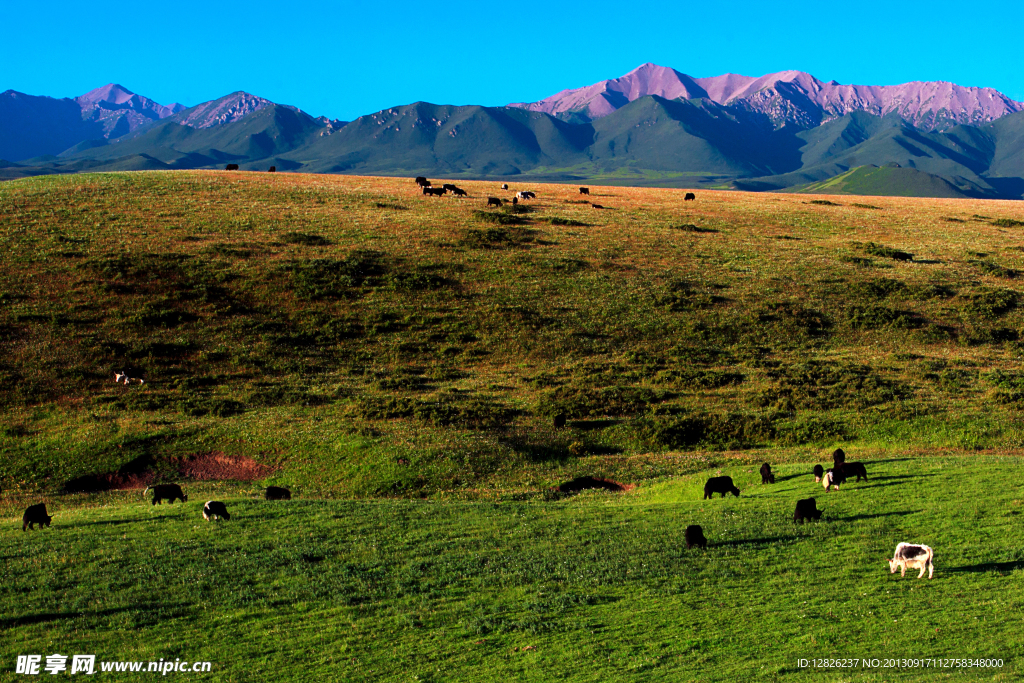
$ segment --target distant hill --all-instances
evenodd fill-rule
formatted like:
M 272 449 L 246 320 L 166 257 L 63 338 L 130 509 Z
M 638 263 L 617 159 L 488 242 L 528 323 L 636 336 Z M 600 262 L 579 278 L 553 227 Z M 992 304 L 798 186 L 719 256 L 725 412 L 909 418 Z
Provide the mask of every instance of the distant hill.
M 649 63 L 620 78 L 561 93 L 539 102 L 498 107 L 441 105 L 423 102 L 389 108 L 346 122 L 321 117 L 241 91 L 189 108 L 159 105 L 112 84 L 71 101 L 6 94 L 0 98 L 0 113 L 13 123 L 0 131 L 8 136 L 0 156 L 16 163 L 0 170 L 0 178 L 94 170 L 222 168 L 231 162 L 244 169 L 386 175 L 424 175 L 460 179 L 480 178 L 743 189 L 758 191 L 802 191 L 825 186 L 840 191 L 1024 199 L 1024 106 L 988 88 L 964 88 L 946 83 L 915 83 L 898 86 L 845 86 L 793 71 L 756 78 L 733 75 L 697 78 Z M 10 133 L 20 124 L 29 131 L 23 141 Z M 27 148 L 45 150 L 32 157 L 25 156 Z M 41 143 L 43 129 L 53 133 Z

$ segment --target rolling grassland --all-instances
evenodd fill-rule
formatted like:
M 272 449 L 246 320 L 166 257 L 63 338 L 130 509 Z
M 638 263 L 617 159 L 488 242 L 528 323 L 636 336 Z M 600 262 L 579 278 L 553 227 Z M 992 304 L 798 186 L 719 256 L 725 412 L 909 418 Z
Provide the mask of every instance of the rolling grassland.
M 17 654 L 96 653 L 99 659 L 213 661 L 208 680 L 919 680 L 945 676 L 1005 680 L 1019 678 L 1021 578 L 1020 526 L 1024 326 L 1024 208 L 1012 202 L 697 191 L 697 201 L 683 202 L 684 191 L 591 186 L 588 199 L 569 186 L 459 182 L 469 199 L 423 197 L 411 179 L 189 171 L 52 176 L 0 183 L 0 648 L 6 677 Z M 1003 658 L 1001 670 L 815 670 L 797 667 L 798 658 Z M 809 474 L 837 446 L 868 467 L 869 479 L 826 495 Z M 933 581 L 891 576 L 885 561 L 899 540 L 929 544 L 937 554 Z M 160 481 L 177 481 L 190 495 L 185 505 L 151 507 L 140 490 Z M 616 481 L 631 490 L 565 495 L 554 487 L 583 475 Z M 742 497 L 701 501 L 703 481 L 719 473 L 734 477 Z M 45 502 L 55 521 L 50 529 L 22 534 L 19 515 L 35 502 Z M 813 495 L 825 512 L 820 524 L 792 525 L 794 501 Z M 538 192 L 525 206 L 485 209 L 486 196 L 509 198 L 519 188 Z M 208 498 L 227 502 L 231 521 L 205 523 L 199 511 Z M 692 522 L 703 525 L 709 549 L 686 551 L 682 531 Z M 270 503 L 258 498 L 266 484 L 289 486 L 296 500 Z M 756 468 L 771 461 L 778 483 L 762 487 Z M 121 370 L 145 383 L 114 384 Z

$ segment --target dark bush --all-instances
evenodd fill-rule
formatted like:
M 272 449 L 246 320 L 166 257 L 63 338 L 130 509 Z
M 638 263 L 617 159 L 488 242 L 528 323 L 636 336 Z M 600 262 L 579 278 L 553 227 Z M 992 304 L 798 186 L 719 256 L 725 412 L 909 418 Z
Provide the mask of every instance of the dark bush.
M 648 442 L 660 447 L 672 449 L 686 449 L 700 446 L 709 448 L 732 449 L 746 448 L 767 444 L 775 437 L 775 430 L 769 416 L 741 413 L 718 414 L 683 412 L 679 414 L 666 416 L 652 415 L 641 417 L 634 424 L 639 435 Z
M 963 308 L 965 312 L 985 318 L 994 318 L 1006 313 L 1016 307 L 1018 295 L 1014 290 L 999 288 L 984 288 L 965 295 L 967 300 Z
M 871 242 L 869 242 L 863 245 L 864 251 L 870 255 L 902 261 L 913 261 L 913 254 L 890 247 Z
M 287 244 L 301 245 L 306 246 L 327 246 L 331 244 L 330 240 L 320 235 L 295 232 L 286 232 L 281 237 L 281 241 Z
M 509 213 L 502 211 L 484 211 L 478 210 L 473 212 L 474 218 L 481 221 L 504 226 L 513 226 L 522 225 L 527 221 L 519 215 Z
M 382 252 L 370 250 L 356 250 L 344 259 L 320 259 L 294 262 L 287 267 L 291 272 L 293 289 L 300 298 L 311 300 L 341 297 L 353 288 L 375 284 L 386 270 L 383 260 L 384 256 Z
M 464 231 L 461 241 L 463 245 L 471 248 L 490 249 L 498 249 L 518 247 L 534 241 L 534 231 L 523 228 L 497 227 L 499 228 L 471 229 Z M 516 217 L 503 214 L 490 214 L 483 212 L 487 215 L 494 215 L 519 221 Z M 516 222 L 502 222 L 503 225 L 515 225 Z
M 909 388 L 898 382 L 881 377 L 867 365 L 840 364 L 821 361 L 811 361 L 801 364 L 788 366 L 768 371 L 768 378 L 773 381 L 773 385 L 762 391 L 756 400 L 757 405 L 790 412 L 800 409 L 820 410 L 843 409 L 860 409 L 905 398 L 911 395 Z
M 710 228 L 698 226 L 693 224 L 682 224 L 678 225 L 670 226 L 670 229 L 686 232 L 697 233 L 716 233 L 720 231 Z
M 705 390 L 740 384 L 744 381 L 744 376 L 740 373 L 728 371 L 693 368 L 668 369 L 657 373 L 655 378 L 657 382 L 679 388 L 690 390 Z
M 649 406 L 662 398 L 659 394 L 645 387 L 632 387 L 614 386 L 599 388 L 571 385 L 544 392 L 539 401 L 538 412 L 543 415 L 552 416 L 563 413 L 570 418 L 628 415 L 644 411 Z
M 701 285 L 682 279 L 678 279 L 668 282 L 666 289 L 666 294 L 659 298 L 658 303 L 672 311 L 680 312 L 708 308 L 727 301 L 726 298 L 711 293 L 706 285 Z
M 924 321 L 918 314 L 908 311 L 901 311 L 878 305 L 870 305 L 868 306 L 852 306 L 847 311 L 848 320 L 854 329 L 880 329 L 884 328 L 899 329 L 914 329 L 925 325 Z

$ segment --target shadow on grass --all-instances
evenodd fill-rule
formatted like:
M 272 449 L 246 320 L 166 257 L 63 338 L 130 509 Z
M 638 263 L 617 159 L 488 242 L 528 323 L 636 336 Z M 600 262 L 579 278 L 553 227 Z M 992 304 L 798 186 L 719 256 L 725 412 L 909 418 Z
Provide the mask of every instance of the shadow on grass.
M 72 528 L 87 527 L 101 525 L 115 525 L 132 524 L 152 521 L 151 519 L 143 518 L 139 518 L 137 519 L 128 519 L 110 520 L 83 522 L 73 524 L 61 525 L 64 528 Z
M 921 511 L 898 511 L 882 513 L 868 514 L 860 514 L 847 517 L 827 517 L 828 521 L 843 522 L 847 522 L 863 520 L 896 516 L 904 516 L 914 514 Z
M 186 613 L 180 609 L 188 606 L 183 603 L 176 604 L 154 604 L 90 611 L 43 612 L 8 618 L 0 618 L 0 629 L 4 629 L 33 624 L 47 623 L 92 616 L 99 617 L 111 616 L 117 614 L 129 612 L 142 612 L 159 611 L 167 615 L 168 611 Z
M 597 419 L 593 420 L 573 420 L 568 422 L 569 427 L 583 431 L 587 431 L 603 429 L 617 425 L 625 421 L 620 419 Z
M 843 485 L 844 488 L 854 485 L 859 489 L 866 489 L 893 486 L 898 486 L 908 482 L 907 481 L 921 478 L 938 476 L 935 474 L 918 474 L 916 475 L 905 475 L 875 476 L 865 482 L 858 484 L 850 478 Z
M 958 573 L 976 573 L 999 572 L 1011 572 L 1020 569 L 1024 569 L 1024 561 L 1012 561 L 1008 562 L 1002 562 L 984 563 L 944 569 L 945 572 Z
M 801 537 L 793 535 L 781 536 L 761 538 L 733 540 L 734 541 L 723 541 L 714 543 L 708 542 L 708 548 L 721 547 L 740 547 L 750 545 L 765 545 L 774 543 L 794 541 L 800 539 Z
M 813 482 L 813 472 L 809 470 L 809 471 L 805 473 L 793 474 L 784 476 L 780 476 L 776 475 L 775 482 L 779 483 L 793 479 L 797 479 L 806 477 Z

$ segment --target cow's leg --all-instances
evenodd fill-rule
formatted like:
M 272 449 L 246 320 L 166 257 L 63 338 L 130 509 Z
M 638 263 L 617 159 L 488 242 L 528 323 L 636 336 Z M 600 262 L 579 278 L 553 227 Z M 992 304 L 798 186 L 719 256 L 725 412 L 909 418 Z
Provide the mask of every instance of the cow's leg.
M 901 565 L 901 578 L 905 577 L 906 565 L 905 563 Z
M 923 578 L 924 575 L 926 570 L 926 566 L 922 563 L 920 570 L 919 576 L 916 578 Z

